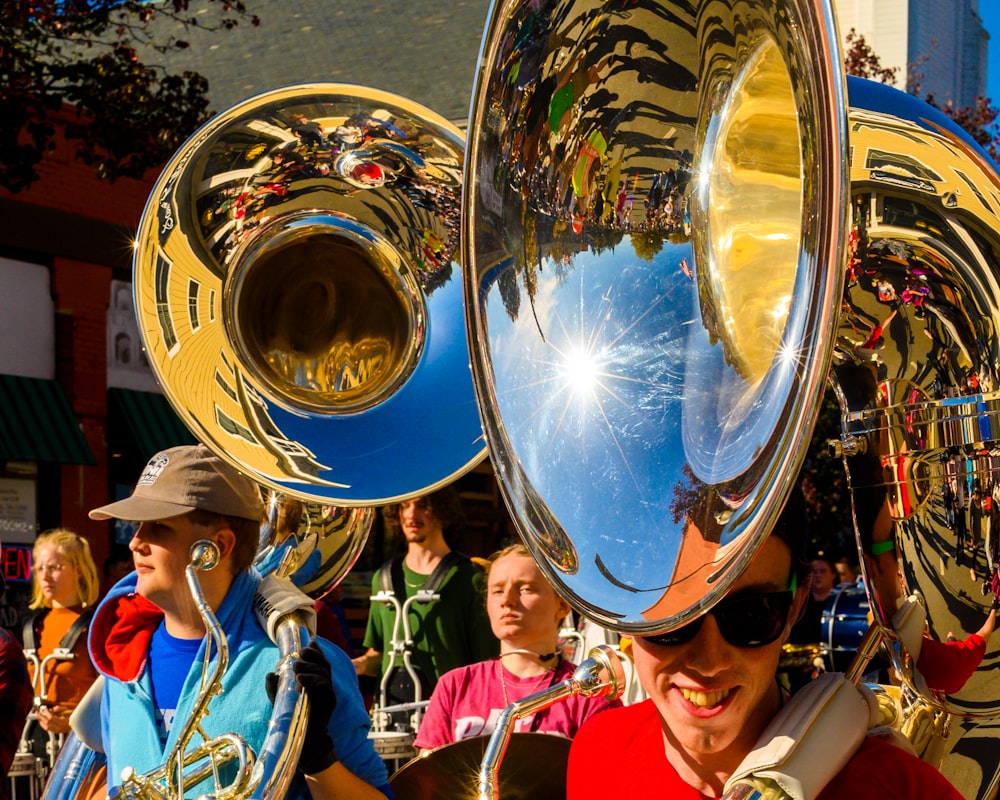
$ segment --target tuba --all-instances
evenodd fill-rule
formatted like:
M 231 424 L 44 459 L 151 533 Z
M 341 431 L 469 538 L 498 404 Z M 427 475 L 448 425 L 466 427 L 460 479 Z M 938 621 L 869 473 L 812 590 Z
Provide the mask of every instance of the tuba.
M 981 547 L 957 562 L 945 487 L 992 488 L 997 462 L 996 385 L 1000 351 L 1000 177 L 984 151 L 942 114 L 894 89 L 843 77 L 834 12 L 824 0 L 712 0 L 648 4 L 571 0 L 543 4 L 498 0 L 489 14 L 471 108 L 463 221 L 466 311 L 475 383 L 492 463 L 517 527 L 547 576 L 578 611 L 604 626 L 635 636 L 678 628 L 711 607 L 742 573 L 769 533 L 801 468 L 825 391 L 830 386 L 841 406 L 843 435 L 836 444 L 852 491 L 859 553 L 870 555 L 874 541 L 894 541 L 900 567 L 885 581 L 866 563 L 865 585 L 876 620 L 864 659 L 882 642 L 910 695 L 950 719 L 934 760 L 967 798 L 987 797 L 998 781 L 996 643 L 961 691 L 947 697 L 926 684 L 915 666 L 922 627 L 932 639 L 977 630 L 990 607 L 980 588 L 988 563 Z M 894 614 L 906 598 L 918 622 L 916 639 L 902 634 Z
M 485 456 L 464 338 L 460 272 L 456 261 L 463 141 L 455 126 L 402 98 L 374 90 L 330 83 L 281 88 L 239 104 L 208 121 L 172 158 L 153 191 L 136 237 L 134 286 L 137 314 L 148 358 L 169 400 L 197 438 L 265 487 L 318 502 L 346 507 L 371 506 L 425 493 L 455 479 Z
M 269 91 L 222 112 L 199 129 L 167 164 L 150 197 L 135 242 L 134 293 L 146 355 L 169 401 L 196 438 L 269 491 L 257 565 L 263 574 L 289 580 L 308 597 L 320 597 L 340 581 L 361 553 L 374 517 L 373 506 L 419 496 L 455 480 L 485 456 L 461 312 L 461 272 L 457 263 L 463 138 L 454 125 L 412 102 L 378 90 L 336 84 L 310 84 Z M 258 754 L 236 733 L 198 743 L 198 722 L 212 695 L 225 687 L 224 667 L 210 677 L 193 717 L 183 722 L 181 745 L 158 770 L 125 778 L 118 793 L 143 800 L 183 796 L 186 789 L 215 774 L 217 798 L 282 798 L 294 772 L 304 732 L 306 701 L 296 686 L 290 663 L 309 635 L 301 610 L 293 609 L 266 625 L 281 653 L 271 725 Z M 51 798 L 73 794 L 65 787 L 93 760 L 78 739 L 46 791 Z M 187 582 L 198 600 L 197 571 L 213 568 L 212 553 L 194 552 Z M 225 639 L 205 603 L 206 625 L 223 662 Z M 280 524 L 283 505 L 297 503 L 303 521 L 289 530 Z M 235 764 L 236 783 L 218 786 L 219 763 Z

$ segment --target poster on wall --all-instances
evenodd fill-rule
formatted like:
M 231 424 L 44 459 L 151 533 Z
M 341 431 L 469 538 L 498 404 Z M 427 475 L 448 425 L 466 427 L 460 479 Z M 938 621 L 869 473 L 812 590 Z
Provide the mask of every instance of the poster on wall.
M 36 485 L 33 480 L 12 479 L 0 478 L 0 539 L 4 544 L 21 543 L 33 543 L 37 532 L 37 514 Z

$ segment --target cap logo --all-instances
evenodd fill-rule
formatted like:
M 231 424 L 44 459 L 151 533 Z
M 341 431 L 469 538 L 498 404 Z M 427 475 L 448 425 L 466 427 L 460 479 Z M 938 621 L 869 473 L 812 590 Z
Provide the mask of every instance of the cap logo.
M 169 462 L 168 457 L 162 454 L 158 454 L 151 459 L 147 464 L 137 483 L 137 486 L 145 486 L 152 485 L 158 478 Z

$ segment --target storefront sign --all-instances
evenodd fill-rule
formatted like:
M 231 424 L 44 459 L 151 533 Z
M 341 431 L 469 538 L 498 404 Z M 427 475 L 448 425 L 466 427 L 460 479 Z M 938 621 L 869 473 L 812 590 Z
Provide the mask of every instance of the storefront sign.
M 0 567 L 7 584 L 23 584 L 30 583 L 31 577 L 32 555 L 32 548 L 24 545 L 3 545 L 0 560 Z
M 37 533 L 36 483 L 32 480 L 8 479 L 0 479 L 0 542 L 5 545 L 13 543 L 33 543 Z

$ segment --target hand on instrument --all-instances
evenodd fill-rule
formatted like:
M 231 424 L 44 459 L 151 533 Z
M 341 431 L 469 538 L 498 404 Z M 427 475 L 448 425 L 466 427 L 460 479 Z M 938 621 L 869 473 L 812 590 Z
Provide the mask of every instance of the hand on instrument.
M 70 732 L 69 714 L 69 710 L 56 707 L 40 706 L 37 711 L 38 722 L 41 728 L 46 731 L 57 734 L 66 734 Z
M 330 665 L 318 644 L 314 641 L 301 650 L 299 659 L 292 666 L 298 684 L 309 699 L 309 716 L 305 738 L 299 760 L 299 768 L 304 774 L 311 775 L 324 771 L 338 761 L 334 744 L 328 732 L 329 721 L 337 702 L 332 681 Z M 267 693 L 273 702 L 277 686 L 277 674 L 269 673 L 266 680 Z

